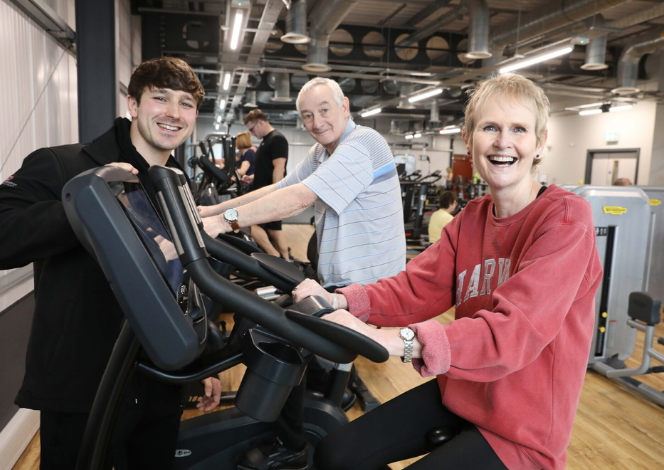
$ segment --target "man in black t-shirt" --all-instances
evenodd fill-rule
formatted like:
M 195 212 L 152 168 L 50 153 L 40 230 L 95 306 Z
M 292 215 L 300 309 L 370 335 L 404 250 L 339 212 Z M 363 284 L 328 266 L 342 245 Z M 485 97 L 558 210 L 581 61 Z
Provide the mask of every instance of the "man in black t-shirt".
M 283 179 L 286 173 L 286 165 L 288 157 L 288 143 L 285 137 L 271 126 L 261 109 L 256 109 L 247 114 L 244 123 L 251 134 L 262 141 L 257 151 L 254 175 L 246 175 L 241 179 L 244 184 L 251 184 L 252 191 L 274 184 Z M 252 236 L 259 246 L 269 254 L 289 259 L 287 239 L 282 230 L 281 220 L 267 223 L 251 226 L 251 232 Z M 266 232 L 267 230 L 276 248 L 270 242 Z

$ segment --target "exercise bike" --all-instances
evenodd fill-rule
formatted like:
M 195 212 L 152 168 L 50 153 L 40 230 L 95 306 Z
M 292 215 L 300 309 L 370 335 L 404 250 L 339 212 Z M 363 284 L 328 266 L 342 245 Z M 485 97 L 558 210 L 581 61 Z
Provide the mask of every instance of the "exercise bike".
M 172 383 L 184 383 L 204 378 L 244 362 L 248 368 L 239 390 L 235 408 L 203 416 L 183 427 L 181 439 L 187 446 L 181 447 L 175 468 L 233 468 L 235 455 L 255 446 L 270 434 L 268 421 L 275 420 L 291 388 L 299 382 L 306 368 L 305 357 L 310 352 L 334 362 L 349 363 L 359 354 L 379 363 L 388 358 L 386 349 L 367 338 L 343 327 L 317 318 L 332 309 L 321 300 L 312 298 L 286 309 L 264 300 L 218 275 L 209 265 L 206 244 L 214 245 L 217 241 L 202 236 L 192 195 L 176 171 L 154 166 L 150 170 L 168 230 L 164 227 L 133 175 L 117 168 L 100 167 L 71 180 L 63 189 L 63 204 L 75 232 L 83 244 L 98 260 L 126 316 L 126 320 L 97 393 L 76 468 L 95 470 L 103 467 L 115 418 L 125 386 L 135 371 Z M 231 306 L 243 325 L 224 349 L 202 357 L 207 339 L 206 314 L 201 299 L 203 293 L 216 301 Z M 307 408 L 305 416 L 307 436 L 312 444 L 340 423 L 312 422 L 308 419 L 320 410 Z M 149 230 L 168 235 L 159 242 L 144 236 Z M 196 446 L 204 442 L 214 443 L 215 449 L 205 453 Z M 211 421 L 217 424 L 214 439 L 206 438 Z M 132 191 L 132 197 L 114 197 Z M 143 349 L 150 360 L 140 357 Z M 149 212 L 137 216 L 139 209 Z

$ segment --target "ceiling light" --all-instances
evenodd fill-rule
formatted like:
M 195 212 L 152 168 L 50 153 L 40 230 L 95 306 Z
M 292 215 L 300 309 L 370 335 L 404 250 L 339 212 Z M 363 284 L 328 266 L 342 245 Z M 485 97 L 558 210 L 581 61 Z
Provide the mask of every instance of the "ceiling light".
M 543 62 L 562 55 L 569 53 L 573 50 L 573 46 L 567 46 L 562 48 L 551 51 L 546 53 L 505 67 L 500 69 L 499 72 L 501 74 L 524 68 L 538 63 Z
M 632 105 L 630 104 L 626 105 L 618 106 L 612 106 L 609 110 L 610 112 L 614 112 L 618 111 L 627 110 L 632 108 Z
M 406 137 L 404 138 L 408 139 L 412 139 L 414 136 L 412 134 L 408 134 L 404 136 Z
M 215 126 L 215 130 L 219 130 L 220 126 L 218 123 L 215 123 L 214 128 Z
M 579 115 L 583 116 L 597 114 L 602 113 L 602 109 L 600 108 L 595 108 L 597 109 L 584 110 L 579 112 Z
M 225 77 L 224 75 L 223 88 L 225 90 L 229 90 L 230 86 L 231 78 L 231 74 L 230 72 L 226 72 Z
M 459 127 L 455 126 L 448 126 L 440 130 L 440 134 L 453 134 L 460 133 L 461 131 L 461 129 Z
M 593 103 L 589 104 L 576 106 L 570 107 L 566 107 L 565 110 L 570 111 L 578 111 L 587 108 L 591 108 L 603 106 L 604 102 L 596 102 L 598 103 Z
M 243 17 L 243 10 L 238 10 L 235 15 L 232 32 L 231 38 L 230 49 L 235 50 L 238 45 L 240 36 Z
M 219 109 L 222 110 L 225 108 L 226 104 L 226 100 L 225 99 L 221 99 L 219 103 Z M 220 121 L 221 120 L 217 121 L 220 122 Z
M 422 134 L 418 132 L 419 133 L 415 133 L 413 137 L 415 138 L 419 138 L 423 135 Z
M 361 117 L 364 118 L 381 113 L 382 109 L 380 108 L 376 108 L 363 112 L 360 113 Z
M 427 98 L 435 96 L 442 93 L 443 89 L 444 88 L 437 88 L 435 89 L 426 91 L 420 94 L 411 97 L 407 100 L 411 103 L 423 100 Z
M 222 119 L 221 115 L 217 115 L 216 120 L 217 123 L 220 123 Z

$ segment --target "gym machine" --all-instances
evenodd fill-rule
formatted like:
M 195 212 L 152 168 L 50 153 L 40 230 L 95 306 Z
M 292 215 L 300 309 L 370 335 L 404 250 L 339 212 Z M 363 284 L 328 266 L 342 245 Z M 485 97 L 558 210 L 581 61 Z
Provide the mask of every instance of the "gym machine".
M 221 411 L 227 425 L 212 439 L 206 439 L 206 427 L 191 427 L 191 448 L 181 448 L 176 468 L 203 469 L 233 468 L 233 457 L 253 447 L 270 432 L 264 421 L 275 420 L 292 386 L 298 384 L 306 368 L 304 355 L 312 353 L 334 362 L 350 363 L 360 354 L 376 362 L 387 361 L 387 351 L 375 342 L 346 328 L 316 317 L 332 310 L 321 299 L 311 298 L 285 309 L 258 297 L 218 275 L 209 265 L 206 247 L 198 227 L 200 223 L 193 198 L 179 171 L 155 166 L 149 170 L 165 220 L 161 221 L 134 175 L 115 167 L 102 167 L 88 171 L 71 180 L 63 189 L 62 201 L 74 231 L 83 245 L 98 261 L 115 293 L 126 319 L 93 404 L 78 460 L 77 469 L 96 470 L 104 466 L 111 434 L 126 384 L 135 370 L 172 384 L 197 381 L 243 362 L 249 367 L 236 397 L 236 408 Z M 202 356 L 207 340 L 207 320 L 200 294 L 231 307 L 242 319 L 243 328 L 225 348 L 210 355 Z M 308 421 L 311 415 L 306 409 L 307 435 L 313 442 L 343 422 L 323 412 L 319 421 Z M 196 443 L 213 442 L 215 447 L 207 454 L 193 447 Z M 216 414 L 201 416 L 203 421 Z M 143 359 L 143 349 L 150 360 Z
M 646 278 L 654 250 L 652 237 L 655 232 L 653 225 L 656 219 L 652 214 L 650 199 L 642 189 L 637 187 L 582 186 L 565 188 L 585 198 L 592 207 L 597 247 L 603 268 L 603 279 L 596 295 L 595 328 L 588 363 L 591 368 L 605 376 L 619 381 L 664 407 L 664 393 L 653 389 L 636 380 L 632 376 L 650 373 L 664 372 L 664 367 L 650 368 L 650 360 L 655 359 L 664 363 L 664 355 L 652 349 L 655 325 L 659 323 L 661 303 L 656 294 L 643 292 L 647 288 Z M 635 350 L 637 330 L 645 333 L 644 353 L 641 366 L 633 369 L 626 369 L 624 362 Z
M 647 250 L 647 259 L 644 284 L 644 290 L 657 295 L 660 299 L 664 299 L 664 250 L 661 248 L 664 247 L 664 187 L 644 186 L 638 186 L 647 196 L 650 202 L 651 220 L 649 239 Z
M 200 168 L 202 172 L 202 179 L 198 184 L 198 188 L 195 194 L 195 201 L 200 205 L 213 205 L 242 194 L 242 185 L 238 183 L 240 178 L 236 170 L 235 153 L 235 138 L 226 134 L 212 133 L 207 135 L 205 139 L 198 144 L 202 154 L 198 156 L 194 155 L 187 161 L 191 168 Z M 215 162 L 216 158 L 213 147 L 220 143 L 222 148 L 221 155 L 224 162 L 223 170 L 218 168 Z

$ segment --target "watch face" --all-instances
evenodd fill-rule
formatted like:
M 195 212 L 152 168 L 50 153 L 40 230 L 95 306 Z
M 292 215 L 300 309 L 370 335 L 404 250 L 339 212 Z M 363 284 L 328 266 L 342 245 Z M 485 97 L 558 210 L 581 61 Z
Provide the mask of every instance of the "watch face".
M 400 330 L 400 334 L 403 339 L 407 341 L 410 341 L 414 339 L 415 335 L 414 331 L 409 328 L 404 328 Z
M 227 220 L 232 221 L 237 221 L 238 217 L 238 214 L 236 209 L 232 208 L 233 209 L 228 209 L 224 214 L 224 216 Z

